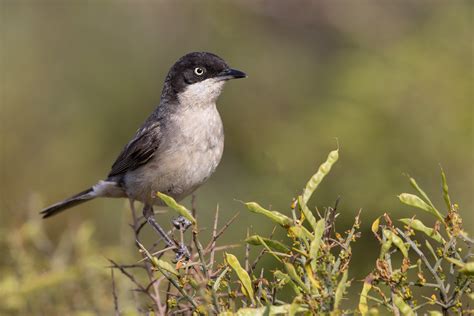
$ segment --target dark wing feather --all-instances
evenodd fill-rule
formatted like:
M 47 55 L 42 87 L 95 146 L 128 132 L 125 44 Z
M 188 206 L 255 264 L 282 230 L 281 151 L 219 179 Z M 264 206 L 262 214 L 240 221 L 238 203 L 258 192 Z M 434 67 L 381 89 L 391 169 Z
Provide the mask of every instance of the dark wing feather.
M 138 131 L 134 139 L 131 140 L 122 151 L 113 165 L 109 174 L 108 177 L 111 177 L 119 175 L 135 169 L 148 162 L 152 158 L 153 158 L 159 145 L 159 137 L 160 133 L 159 126 L 157 123 L 143 128 Z

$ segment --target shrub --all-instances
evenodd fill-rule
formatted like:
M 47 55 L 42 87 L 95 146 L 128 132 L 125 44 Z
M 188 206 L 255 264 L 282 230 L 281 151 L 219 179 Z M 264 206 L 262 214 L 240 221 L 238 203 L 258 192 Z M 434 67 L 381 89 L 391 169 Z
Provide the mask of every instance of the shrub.
M 388 214 L 383 214 L 373 222 L 371 229 L 380 246 L 380 254 L 371 273 L 362 281 L 354 280 L 350 273 L 352 252 L 350 247 L 360 236 L 361 212 L 356 216 L 351 228 L 342 232 L 336 230 L 337 204 L 320 212 L 307 205 L 310 198 L 338 158 L 338 149 L 330 153 L 327 159 L 310 179 L 300 195 L 293 199 L 290 210 L 286 213 L 268 209 L 254 202 L 243 203 L 247 209 L 276 226 L 270 237 L 247 233 L 244 256 L 238 257 L 231 252 L 236 245 L 218 245 L 218 240 L 237 217 L 236 215 L 219 228 L 219 209 L 216 210 L 213 228 L 205 243 L 194 206 L 190 211 L 169 197 L 160 193 L 157 198 L 163 199 L 169 207 L 180 214 L 171 232 L 173 238 L 183 244 L 188 243 L 189 257 L 172 262 L 172 248 L 159 249 L 159 243 L 145 246 L 139 235 L 146 221 L 136 215 L 132 204 L 135 241 L 142 259 L 131 264 L 123 264 L 109 259 L 112 275 L 112 290 L 108 272 L 98 263 L 100 256 L 115 257 L 120 249 L 106 249 L 100 252 L 91 240 L 91 228 L 87 223 L 61 239 L 62 243 L 55 249 L 48 240 L 38 219 L 34 216 L 15 232 L 3 235 L 13 261 L 0 281 L 0 312 L 15 314 L 22 313 L 60 314 L 69 313 L 70 309 L 93 312 L 97 314 L 110 313 L 110 307 L 115 306 L 115 315 L 141 313 L 172 314 L 271 315 L 275 314 L 300 315 L 322 314 L 339 315 L 352 314 L 373 315 L 389 313 L 398 315 L 466 313 L 472 313 L 468 305 L 472 298 L 474 264 L 472 257 L 473 240 L 464 232 L 458 204 L 453 203 L 449 194 L 445 173 L 441 171 L 445 212 L 440 211 L 412 177 L 408 179 L 418 195 L 403 193 L 398 196 L 402 203 L 431 215 L 433 221 L 428 225 L 415 216 L 394 221 Z M 360 293 L 357 307 L 345 308 L 342 303 L 350 291 Z M 117 288 L 129 288 L 132 283 L 136 294 L 133 300 L 126 301 L 118 293 Z M 260 260 L 266 256 L 274 259 L 271 271 L 264 271 Z M 277 240 L 273 235 L 276 229 L 283 231 L 288 238 Z M 125 277 L 117 281 L 117 271 Z M 185 229 L 189 221 L 191 230 Z
M 151 266 L 150 275 L 158 275 L 158 282 L 167 289 L 166 296 L 155 290 L 152 306 L 157 313 L 187 313 L 231 315 L 306 314 L 376 314 L 383 311 L 396 314 L 413 315 L 427 306 L 431 314 L 467 311 L 467 296 L 471 295 L 472 287 L 473 261 L 470 262 L 472 241 L 462 229 L 462 222 L 457 205 L 451 202 L 445 176 L 442 171 L 443 194 L 447 209 L 446 217 L 442 215 L 412 177 L 408 179 L 419 195 L 404 193 L 399 196 L 400 202 L 432 214 L 436 220 L 431 228 L 415 217 L 398 220 L 404 227 L 398 228 L 386 213 L 372 224 L 372 231 L 379 242 L 381 250 L 373 271 L 364 280 L 357 309 L 343 310 L 341 303 L 353 281 L 349 276 L 351 257 L 351 245 L 360 235 L 360 211 L 351 228 L 344 232 L 336 232 L 334 223 L 337 217 L 337 206 L 328 208 L 321 214 L 312 211 L 307 204 L 311 196 L 338 158 L 338 150 L 331 152 L 326 160 L 306 185 L 301 195 L 292 200 L 291 215 L 267 209 L 254 202 L 243 203 L 249 211 L 261 215 L 264 219 L 273 223 L 289 237 L 286 242 L 259 235 L 251 235 L 246 238 L 246 255 L 239 259 L 225 247 L 217 247 L 216 242 L 229 223 L 217 231 L 218 212 L 216 212 L 215 223 L 211 238 L 204 248 L 201 243 L 197 221 L 190 212 L 170 198 L 162 195 L 168 205 L 193 222 L 190 261 L 178 261 L 175 265 L 160 259 L 162 252 L 157 257 L 139 243 L 140 249 Z M 271 256 L 277 262 L 268 277 L 257 267 L 262 256 Z M 249 247 L 258 247 L 262 250 L 252 261 L 249 255 Z M 215 252 L 226 249 L 221 262 Z M 183 241 L 183 230 L 178 230 Z M 401 260 L 393 260 L 401 254 Z M 432 295 L 425 294 L 427 289 Z

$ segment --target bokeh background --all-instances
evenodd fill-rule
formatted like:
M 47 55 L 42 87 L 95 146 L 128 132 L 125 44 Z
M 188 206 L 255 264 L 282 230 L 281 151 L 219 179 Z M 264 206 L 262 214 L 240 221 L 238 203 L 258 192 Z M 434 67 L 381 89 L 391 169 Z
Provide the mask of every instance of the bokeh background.
M 37 212 L 43 207 L 89 186 L 105 175 L 122 147 L 158 103 L 163 80 L 170 66 L 182 55 L 191 51 L 211 51 L 223 57 L 235 68 L 245 71 L 249 78 L 228 83 L 218 103 L 226 134 L 225 154 L 217 171 L 207 184 L 196 192 L 199 218 L 202 226 L 209 227 L 215 207 L 219 204 L 223 221 L 240 211 L 240 217 L 227 233 L 222 243 L 244 240 L 247 227 L 263 236 L 273 229 L 255 214 L 249 214 L 239 201 L 257 201 L 267 207 L 289 213 L 289 204 L 327 155 L 339 142 L 341 158 L 311 201 L 320 209 L 331 205 L 341 195 L 339 226 L 349 226 L 358 210 L 362 208 L 363 238 L 356 244 L 351 275 L 358 281 L 371 270 L 378 252 L 369 228 L 373 220 L 384 212 L 401 217 L 411 216 L 414 212 L 397 201 L 396 194 L 411 190 L 403 173 L 413 175 L 437 205 L 441 205 L 439 163 L 447 173 L 451 195 L 460 206 L 467 232 L 472 233 L 473 179 L 473 43 L 472 2 L 468 1 L 141 1 L 25 1 L 0 0 L 0 182 L 0 287 L 5 295 L 4 312 L 21 311 L 37 314 L 32 299 L 52 300 L 65 311 L 100 312 L 112 307 L 112 295 L 105 289 L 84 300 L 81 293 L 95 286 L 93 280 L 102 277 L 107 257 L 133 262 L 137 257 L 129 228 L 130 214 L 123 200 L 95 200 L 42 223 Z M 29 281 L 46 273 L 69 275 L 73 271 L 88 271 L 92 281 L 78 289 L 67 282 L 42 281 L 52 286 L 33 286 Z M 58 286 L 75 294 L 62 305 L 61 294 L 54 290 Z M 81 251 L 91 256 L 82 262 L 72 259 Z M 52 271 L 46 262 L 55 255 L 60 258 Z M 19 293 L 4 288 L 18 289 L 26 283 L 33 289 Z M 25 266 L 18 267 L 18 258 L 26 258 Z M 163 215 L 162 222 L 167 225 L 170 215 Z

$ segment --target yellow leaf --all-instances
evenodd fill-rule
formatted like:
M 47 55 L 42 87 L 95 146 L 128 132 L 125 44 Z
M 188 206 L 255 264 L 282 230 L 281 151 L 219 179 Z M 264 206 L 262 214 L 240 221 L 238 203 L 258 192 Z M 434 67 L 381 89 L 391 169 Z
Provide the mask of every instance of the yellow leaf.
M 156 193 L 159 198 L 164 201 L 166 205 L 176 211 L 181 215 L 191 222 L 192 224 L 196 224 L 196 221 L 189 210 L 188 210 L 183 206 L 179 204 L 171 197 L 167 195 L 160 192 Z
M 234 255 L 227 253 L 225 254 L 226 260 L 229 265 L 236 273 L 242 285 L 243 290 L 244 294 L 253 302 L 251 303 L 255 305 L 254 292 L 252 285 L 252 283 L 250 277 L 245 269 L 243 269 L 238 260 Z
M 380 222 L 380 217 L 379 217 L 372 223 L 371 228 L 372 231 L 375 235 L 378 231 Z

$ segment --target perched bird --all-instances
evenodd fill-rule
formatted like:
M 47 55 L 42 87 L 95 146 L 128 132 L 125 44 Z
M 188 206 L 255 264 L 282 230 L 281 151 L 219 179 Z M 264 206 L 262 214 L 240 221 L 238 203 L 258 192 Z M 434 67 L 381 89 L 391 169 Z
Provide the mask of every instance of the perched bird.
M 69 208 L 98 197 L 124 197 L 144 203 L 144 214 L 148 221 L 162 235 L 169 246 L 174 243 L 159 226 L 153 216 L 153 205 L 163 205 L 161 200 L 156 197 L 156 192 L 165 193 L 179 201 L 193 192 L 212 175 L 221 159 L 224 145 L 224 135 L 222 122 L 216 106 L 216 102 L 227 80 L 247 77 L 244 72 L 230 68 L 223 59 L 214 54 L 206 52 L 192 52 L 180 58 L 170 69 L 164 83 L 160 103 L 146 120 L 120 154 L 113 165 L 107 177 L 91 187 L 65 200 L 48 207 L 41 212 L 45 218 L 55 215 Z

